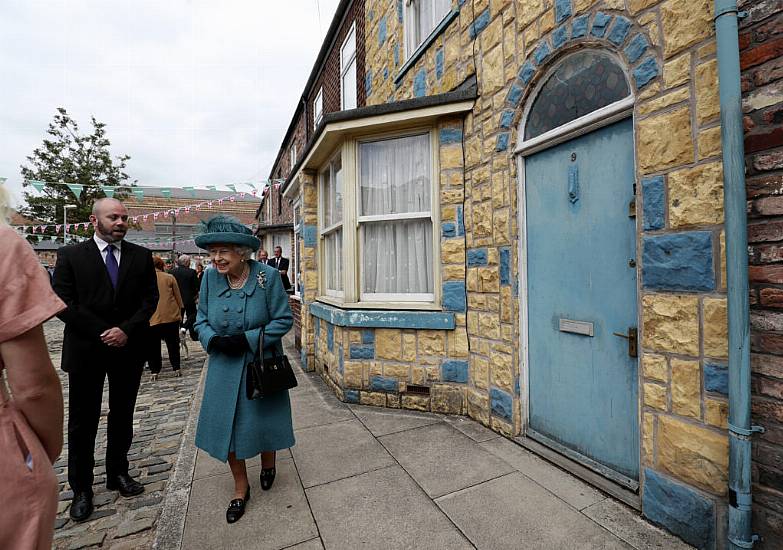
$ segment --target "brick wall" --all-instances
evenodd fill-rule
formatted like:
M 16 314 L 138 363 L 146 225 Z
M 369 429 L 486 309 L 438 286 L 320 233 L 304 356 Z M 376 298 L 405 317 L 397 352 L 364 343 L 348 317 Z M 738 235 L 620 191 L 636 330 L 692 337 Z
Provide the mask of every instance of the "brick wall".
M 750 14 L 742 23 L 740 33 L 747 184 L 749 204 L 750 284 L 754 423 L 765 426 L 766 433 L 755 438 L 753 453 L 754 531 L 762 536 L 763 548 L 783 548 L 783 251 L 783 177 L 783 4 L 776 0 L 750 0 L 740 6 Z

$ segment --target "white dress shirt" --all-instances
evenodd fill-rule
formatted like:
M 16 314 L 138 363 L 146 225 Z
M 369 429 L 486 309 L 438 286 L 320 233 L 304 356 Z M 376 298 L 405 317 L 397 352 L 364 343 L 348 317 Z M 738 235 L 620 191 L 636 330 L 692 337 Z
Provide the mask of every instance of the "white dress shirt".
M 118 266 L 120 265 L 121 253 L 121 241 L 113 242 L 115 243 L 108 243 L 99 237 L 97 233 L 95 233 L 93 238 L 98 247 L 98 248 L 101 253 L 102 258 L 105 264 L 107 256 L 107 245 L 112 244 L 114 245 L 113 255 L 114 254 Z

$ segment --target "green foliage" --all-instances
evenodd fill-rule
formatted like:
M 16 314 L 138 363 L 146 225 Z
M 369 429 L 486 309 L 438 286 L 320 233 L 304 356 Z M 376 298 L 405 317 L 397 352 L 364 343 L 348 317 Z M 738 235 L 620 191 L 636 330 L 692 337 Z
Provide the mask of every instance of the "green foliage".
M 22 210 L 23 215 L 44 223 L 61 224 L 63 219 L 63 205 L 73 204 L 78 206 L 68 211 L 69 223 L 85 221 L 89 218 L 94 200 L 106 196 L 100 186 L 133 186 L 135 182 L 130 182 L 125 169 L 130 156 L 123 155 L 112 158 L 109 150 L 110 142 L 106 135 L 106 125 L 91 117 L 92 132 L 87 134 L 81 132 L 76 121 L 70 117 L 64 108 L 60 107 L 48 127 L 47 136 L 40 147 L 36 148 L 27 158 L 28 164 L 20 166 L 25 188 L 29 186 L 28 180 L 37 180 L 47 182 L 63 182 L 80 184 L 85 186 L 78 197 L 66 185 L 47 183 L 41 192 L 24 192 L 26 205 Z M 121 199 L 127 196 L 128 190 L 117 190 L 114 196 Z M 49 229 L 48 234 L 55 233 Z M 79 234 L 87 232 L 80 230 Z

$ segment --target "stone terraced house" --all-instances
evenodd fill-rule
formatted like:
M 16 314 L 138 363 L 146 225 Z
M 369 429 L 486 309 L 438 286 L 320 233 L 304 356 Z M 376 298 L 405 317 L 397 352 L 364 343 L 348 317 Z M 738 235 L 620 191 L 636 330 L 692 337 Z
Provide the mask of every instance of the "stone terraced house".
M 345 402 L 469 416 L 603 489 L 699 548 L 726 548 L 732 510 L 748 509 L 749 495 L 729 488 L 727 276 L 717 43 L 713 0 L 345 0 L 340 3 L 269 177 L 284 179 L 282 195 L 292 203 L 303 365 L 319 374 Z M 766 372 L 755 367 L 754 412 L 773 428 L 773 438 L 754 448 L 754 482 L 764 485 L 762 508 L 753 518 L 764 538 L 757 547 L 776 548 L 783 532 L 780 433 L 780 399 L 759 408 L 756 403 L 780 390 L 779 348 L 768 342 Z M 780 47 L 764 41 L 779 34 L 779 1 L 744 1 L 745 51 L 758 47 L 774 55 L 745 53 L 761 63 L 779 60 Z M 755 320 L 775 334 L 780 275 L 767 266 L 752 303 L 769 300 Z M 779 194 L 781 161 L 772 152 L 772 175 L 758 195 Z M 781 77 L 769 78 L 745 74 L 745 93 Z M 779 115 L 757 115 L 779 128 Z M 778 147 L 770 137 L 763 147 Z

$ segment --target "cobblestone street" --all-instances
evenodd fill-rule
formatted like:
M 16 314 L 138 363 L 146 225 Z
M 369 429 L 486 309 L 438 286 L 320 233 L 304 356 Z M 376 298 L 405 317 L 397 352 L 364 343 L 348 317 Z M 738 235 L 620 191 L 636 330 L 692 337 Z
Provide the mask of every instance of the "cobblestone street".
M 149 372 L 145 370 L 139 392 L 134 420 L 134 438 L 129 457 L 132 476 L 145 485 L 145 491 L 142 495 L 127 499 L 119 496 L 118 491 L 107 491 L 105 487 L 104 457 L 106 441 L 106 416 L 108 412 L 107 383 L 105 387 L 103 407 L 96 445 L 96 461 L 94 491 L 95 511 L 89 521 L 79 524 L 70 520 L 68 511 L 72 494 L 67 482 L 67 446 L 54 467 L 60 483 L 60 499 L 55 529 L 54 549 L 74 549 L 100 546 L 121 549 L 150 548 L 155 534 L 155 526 L 162 510 L 165 490 L 178 456 L 183 432 L 187 422 L 194 394 L 197 388 L 206 356 L 197 342 L 189 342 L 190 357 L 182 361 L 182 378 L 174 378 L 164 352 L 164 366 L 158 381 L 151 382 Z M 62 380 L 67 424 L 68 376 L 59 369 L 63 324 L 54 318 L 44 326 L 53 362 Z

